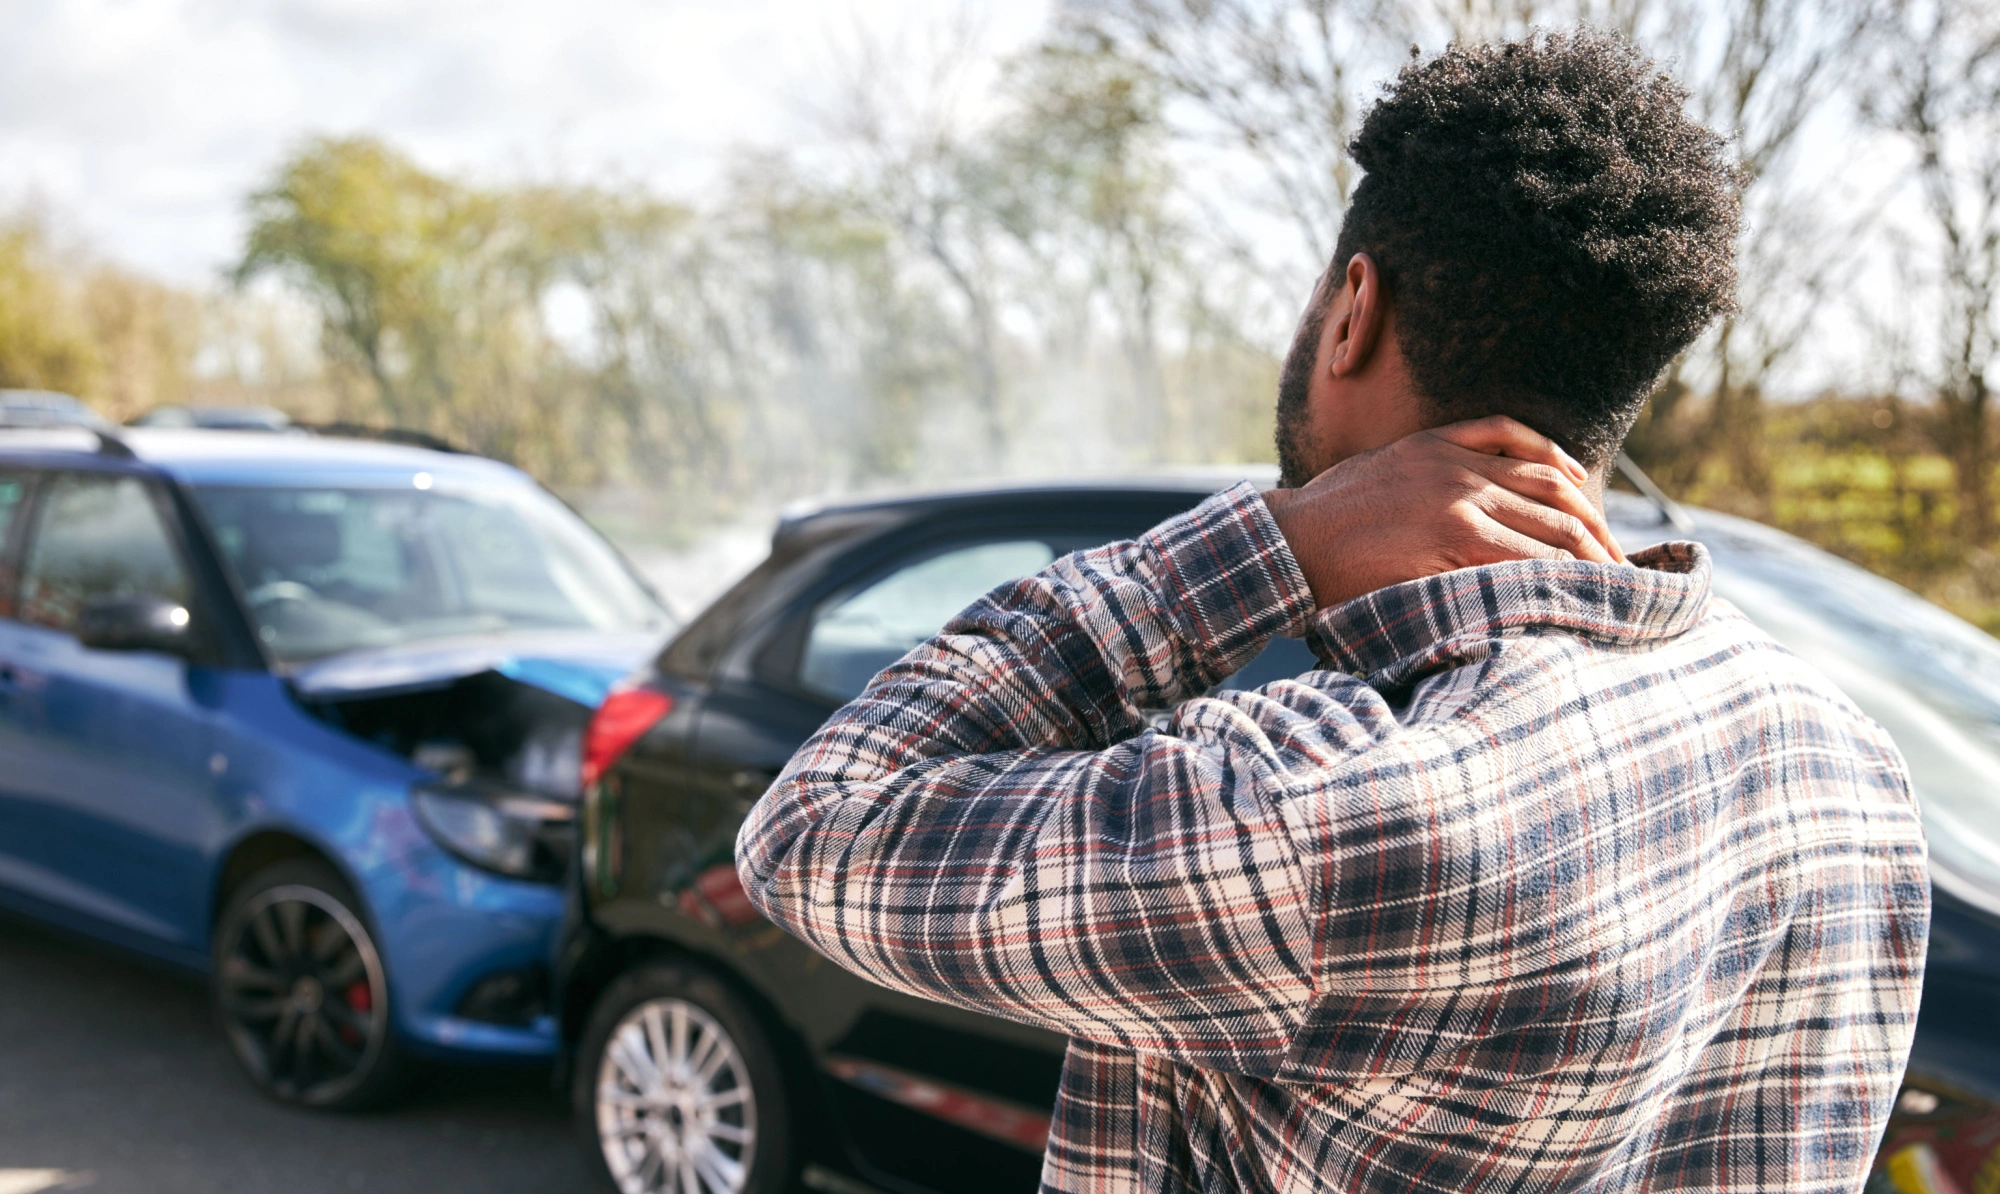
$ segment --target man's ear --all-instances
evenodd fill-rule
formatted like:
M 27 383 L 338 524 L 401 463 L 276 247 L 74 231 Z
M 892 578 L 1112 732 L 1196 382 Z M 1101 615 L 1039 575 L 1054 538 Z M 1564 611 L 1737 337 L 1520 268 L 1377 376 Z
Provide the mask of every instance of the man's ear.
M 1354 253 L 1347 263 L 1343 285 L 1348 301 L 1343 312 L 1337 312 L 1337 321 L 1332 329 L 1333 341 L 1329 367 L 1335 377 L 1348 377 L 1362 371 L 1373 357 L 1384 321 L 1383 296 L 1379 272 L 1371 257 L 1365 253 Z

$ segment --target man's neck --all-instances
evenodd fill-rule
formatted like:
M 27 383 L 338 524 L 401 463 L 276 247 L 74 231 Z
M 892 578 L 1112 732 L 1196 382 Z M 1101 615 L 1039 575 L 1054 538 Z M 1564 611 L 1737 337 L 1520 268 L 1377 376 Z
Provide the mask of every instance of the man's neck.
M 1605 508 L 1604 496 L 1608 478 L 1608 466 L 1600 466 L 1591 470 L 1583 483 L 1578 486 L 1585 496 L 1601 514 Z

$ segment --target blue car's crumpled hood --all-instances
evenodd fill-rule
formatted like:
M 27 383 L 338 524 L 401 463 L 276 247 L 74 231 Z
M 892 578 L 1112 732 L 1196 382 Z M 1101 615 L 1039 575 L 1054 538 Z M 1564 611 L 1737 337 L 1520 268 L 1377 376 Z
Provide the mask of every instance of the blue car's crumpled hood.
M 294 690 L 308 699 L 331 700 L 442 688 L 462 678 L 491 671 L 593 709 L 600 704 L 613 684 L 639 666 L 659 647 L 659 635 L 565 631 L 514 633 L 445 639 L 346 652 L 297 665 L 287 674 Z

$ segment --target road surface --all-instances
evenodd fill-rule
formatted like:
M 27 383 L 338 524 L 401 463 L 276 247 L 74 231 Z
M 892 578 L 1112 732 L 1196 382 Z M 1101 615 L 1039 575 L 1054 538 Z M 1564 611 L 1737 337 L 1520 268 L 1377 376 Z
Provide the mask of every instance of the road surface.
M 0 1194 L 79 1189 L 96 1194 L 351 1194 L 354 1190 L 557 1194 L 588 1189 L 564 1108 L 550 1092 L 544 1070 L 461 1069 L 425 1074 L 414 1091 L 383 1113 L 338 1117 L 287 1110 L 258 1097 L 238 1073 L 222 1037 L 212 1024 L 200 981 L 0 915 Z

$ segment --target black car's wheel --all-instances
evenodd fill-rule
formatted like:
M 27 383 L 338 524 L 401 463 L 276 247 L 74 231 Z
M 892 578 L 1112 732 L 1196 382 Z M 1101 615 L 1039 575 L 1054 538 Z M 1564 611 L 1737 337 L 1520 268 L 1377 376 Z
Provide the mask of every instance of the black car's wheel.
M 232 893 L 213 940 L 214 990 L 218 1014 L 241 1063 L 261 1090 L 280 1101 L 323 1109 L 355 1110 L 378 1102 L 394 1085 L 398 1060 L 389 1022 L 389 997 L 381 958 L 361 915 L 359 901 L 337 872 L 323 862 L 296 859 L 278 863 L 256 874 Z
M 678 962 L 643 964 L 614 981 L 598 1001 L 582 1039 L 573 1086 L 579 1129 L 604 1185 L 623 1194 L 777 1194 L 791 1187 L 794 1165 L 789 1105 L 774 1051 L 754 1012 L 705 970 Z

